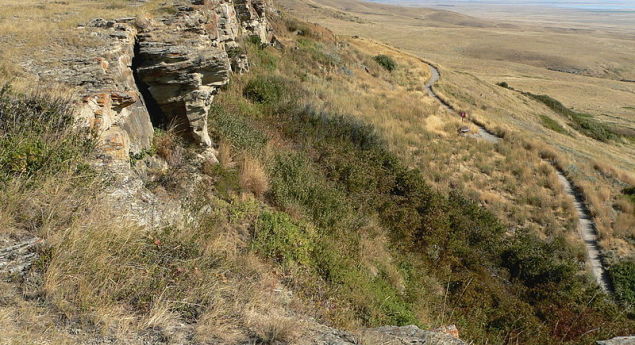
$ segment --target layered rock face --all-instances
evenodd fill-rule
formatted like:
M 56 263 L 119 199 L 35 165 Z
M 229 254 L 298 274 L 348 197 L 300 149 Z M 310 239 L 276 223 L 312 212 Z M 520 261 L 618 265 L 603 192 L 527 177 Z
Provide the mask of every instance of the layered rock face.
M 213 161 L 212 143 L 207 132 L 207 115 L 214 96 L 228 81 L 232 71 L 240 73 L 248 70 L 247 56 L 237 43 L 241 37 L 256 35 L 263 42 L 269 42 L 271 35 L 265 13 L 266 4 L 259 0 L 188 0 L 175 7 L 176 12 L 158 20 L 146 21 L 130 18 L 111 21 L 96 19 L 81 28 L 88 35 L 99 40 L 100 45 L 64 62 L 70 67 L 53 71 L 38 71 L 42 78 L 53 79 L 78 88 L 81 100 L 78 105 L 78 118 L 81 125 L 92 128 L 99 137 L 101 162 L 110 165 L 127 162 L 131 153 L 138 154 L 152 145 L 153 127 L 174 125 L 182 134 L 208 151 L 208 155 Z
M 91 127 L 100 138 L 100 158 L 107 164 L 113 161 L 125 161 L 129 159 L 129 152 L 137 153 L 150 146 L 152 141 L 153 129 L 150 117 L 137 86 L 131 69 L 137 30 L 133 23 L 133 18 L 114 21 L 106 21 L 98 18 L 90 22 L 84 30 L 89 30 L 91 36 L 98 38 L 104 44 L 90 51 L 91 56 L 79 57 L 70 61 L 72 68 L 64 69 L 69 75 L 57 76 L 57 80 L 80 87 L 81 101 L 78 107 L 78 117 L 81 125 Z
M 115 20 L 95 19 L 77 29 L 90 41 L 96 44 L 69 51 L 65 58 L 59 61 L 52 57 L 62 67 L 48 68 L 34 63 L 24 67 L 42 80 L 55 81 L 72 87 L 78 94 L 76 105 L 79 126 L 91 128 L 98 138 L 98 156 L 94 163 L 110 171 L 113 178 L 107 192 L 106 202 L 116 205 L 123 217 L 142 226 L 163 226 L 173 224 L 184 217 L 179 201 L 159 196 L 145 188 L 138 165 L 151 164 L 146 159 L 130 169 L 131 154 L 140 157 L 152 146 L 154 127 L 176 125 L 183 135 L 202 147 L 197 156 L 200 161 L 216 161 L 207 129 L 207 115 L 215 94 L 221 86 L 227 83 L 232 72 L 244 72 L 249 69 L 246 54 L 239 44 L 241 37 L 256 35 L 264 42 L 268 42 L 271 36 L 265 13 L 265 2 L 252 0 L 177 0 L 178 4 L 161 19 L 126 18 Z
M 264 7 L 256 5 L 250 1 L 210 1 L 194 0 L 191 5 L 179 7 L 176 14 L 157 22 L 150 23 L 139 33 L 136 61 L 140 62 L 136 67 L 142 89 L 147 87 L 148 95 L 158 106 L 153 117 L 159 117 L 165 122 L 161 124 L 171 126 L 205 149 L 212 148 L 212 143 L 208 135 L 207 120 L 209 108 L 218 89 L 227 83 L 232 69 L 242 72 L 247 70 L 246 57 L 238 48 L 237 39 L 243 35 L 258 35 L 263 41 L 268 40 L 268 33 Z

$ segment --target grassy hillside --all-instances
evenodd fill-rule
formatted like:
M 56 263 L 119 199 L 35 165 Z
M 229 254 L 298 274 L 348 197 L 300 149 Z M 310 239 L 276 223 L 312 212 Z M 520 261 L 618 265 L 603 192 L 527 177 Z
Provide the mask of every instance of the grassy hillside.
M 468 196 L 464 188 L 454 185 L 450 194 L 442 194 L 430 188 L 423 177 L 427 174 L 407 165 L 428 168 L 412 159 L 422 155 L 408 150 L 425 142 L 419 138 L 407 141 L 408 130 L 399 121 L 421 122 L 437 110 L 423 100 L 413 100 L 409 108 L 422 107 L 416 111 L 391 105 L 390 89 L 398 89 L 400 98 L 423 94 L 418 90 L 399 89 L 399 73 L 389 72 L 374 64 L 370 57 L 383 53 L 381 46 L 350 42 L 331 42 L 332 37 L 316 25 L 303 29 L 304 35 L 289 38 L 285 43 L 300 49 L 280 52 L 272 48 L 249 47 L 252 56 L 258 56 L 252 76 L 236 80 L 219 99 L 219 106 L 232 109 L 226 116 L 252 119 L 253 134 L 267 132 L 272 139 L 261 154 L 269 172 L 271 189 L 267 199 L 279 209 L 307 220 L 314 227 L 268 226 L 265 235 L 279 245 L 264 251 L 284 267 L 297 267 L 310 277 L 308 283 L 300 281 L 297 287 L 308 298 L 315 298 L 314 282 L 324 282 L 326 295 L 346 308 L 326 309 L 324 317 L 343 326 L 414 322 L 427 327 L 455 321 L 467 338 L 483 343 L 513 341 L 533 343 L 561 343 L 582 341 L 585 324 L 594 324 L 607 313 L 619 316 L 619 309 L 599 296 L 579 272 L 579 259 L 562 234 L 555 231 L 542 241 L 526 230 L 519 230 L 510 237 L 502 223 Z M 360 98 L 358 74 L 370 79 L 364 88 L 374 96 L 386 79 L 385 95 L 376 112 L 352 109 L 359 106 L 350 96 L 353 92 Z M 434 134 L 423 129 L 418 135 L 427 135 L 432 142 L 418 150 L 438 147 Z M 219 126 L 218 139 L 239 137 Z M 290 243 L 310 243 L 308 252 L 288 247 Z M 400 69 L 415 62 L 395 58 Z M 364 117 L 377 123 L 378 132 L 364 123 Z M 251 152 L 263 151 L 260 144 L 246 149 Z M 351 109 L 352 115 L 343 115 L 335 109 Z M 391 118 L 382 119 L 380 114 L 388 109 Z M 366 65 L 371 73 L 359 68 L 360 63 Z M 520 151 L 503 147 L 497 150 Z M 277 224 L 285 219 L 275 217 Z M 594 306 L 586 310 L 586 302 Z
M 3 283 L 0 326 L 10 343 L 35 343 L 40 340 L 74 343 L 101 336 L 124 340 L 133 335 L 171 341 L 293 343 L 306 328 L 305 314 L 346 329 L 393 324 L 416 324 L 427 329 L 455 322 L 466 340 L 479 344 L 580 344 L 635 331 L 633 316 L 601 293 L 583 272 L 583 259 L 571 240 L 570 206 L 563 202 L 552 172 L 539 164 L 539 158 L 520 143 L 491 145 L 453 136 L 460 122 L 446 118 L 432 99 L 426 99 L 420 85 L 428 70 L 414 58 L 366 40 L 343 41 L 324 28 L 283 16 L 272 20 L 284 50 L 245 41 L 244 48 L 252 62 L 251 73 L 237 76 L 215 99 L 208 126 L 218 147 L 220 164 L 197 164 L 191 149 L 169 127 L 158 131 L 148 155 L 131 159 L 135 168 L 153 159 L 168 163 L 168 169 L 146 169 L 146 188 L 166 199 L 182 200 L 189 216 L 185 224 L 149 230 L 116 217 L 118 206 L 99 203 L 111 180 L 87 166 L 92 152 L 91 139 L 73 129 L 65 103 L 36 95 L 5 91 L 0 94 L 0 159 L 3 163 L 0 198 L 9 207 L 0 211 L 3 237 L 42 237 L 38 261 L 26 277 L 13 276 Z M 45 127 L 32 126 L 33 118 L 48 118 Z M 501 188 L 509 189 L 504 199 L 491 196 Z M 521 184 L 529 178 L 539 182 L 538 187 Z M 481 204 L 488 190 L 491 198 Z
M 526 147 L 556 155 L 563 169 L 579 188 L 583 190 L 600 232 L 603 250 L 611 261 L 626 259 L 634 255 L 633 236 L 635 216 L 622 191 L 635 182 L 632 172 L 635 167 L 632 139 L 633 117 L 631 105 L 634 101 L 632 84 L 609 79 L 611 74 L 598 75 L 591 73 L 601 65 L 608 71 L 608 66 L 624 57 L 625 49 L 630 49 L 630 35 L 616 35 L 617 26 L 610 29 L 592 20 L 584 23 L 596 29 L 593 33 L 579 30 L 576 17 L 562 18 L 555 22 L 547 18 L 537 18 L 535 23 L 527 23 L 519 13 L 518 18 L 507 18 L 506 22 L 480 19 L 445 11 L 417 8 L 403 8 L 353 0 L 345 1 L 316 0 L 312 1 L 283 0 L 282 4 L 292 13 L 312 21 L 317 21 L 343 35 L 360 35 L 384 42 L 432 61 L 440 67 L 443 75 L 436 90 L 459 108 L 490 128 L 527 143 Z M 497 87 L 501 81 L 519 90 L 556 99 L 578 116 L 570 117 L 558 113 L 539 100 Z M 577 74 L 557 72 L 549 69 L 556 65 L 574 66 L 590 73 Z M 485 192 L 481 199 L 486 202 L 506 196 L 499 187 L 495 196 Z M 621 68 L 619 73 L 630 73 Z

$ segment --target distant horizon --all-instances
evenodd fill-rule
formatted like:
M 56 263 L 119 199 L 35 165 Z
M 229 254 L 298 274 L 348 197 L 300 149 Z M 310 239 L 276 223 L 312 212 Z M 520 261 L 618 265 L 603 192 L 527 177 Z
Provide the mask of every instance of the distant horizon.
M 446 7 L 478 5 L 512 6 L 535 7 L 546 7 L 590 11 L 630 12 L 635 12 L 635 0 L 602 1 L 600 0 L 513 0 L 509 1 L 501 0 L 363 0 L 365 1 L 381 3 L 417 6 Z

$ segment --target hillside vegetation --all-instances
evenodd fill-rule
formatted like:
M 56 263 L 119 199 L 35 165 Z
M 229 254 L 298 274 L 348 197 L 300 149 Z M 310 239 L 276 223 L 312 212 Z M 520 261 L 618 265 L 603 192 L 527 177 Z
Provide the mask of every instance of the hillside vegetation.
M 556 18 L 546 14 L 527 23 L 525 14 L 505 15 L 505 20 L 483 19 L 441 10 L 393 6 L 355 0 L 280 0 L 286 9 L 296 16 L 321 23 L 341 35 L 358 35 L 387 43 L 399 49 L 430 60 L 441 70 L 442 77 L 434 90 L 458 110 L 465 111 L 476 121 L 512 142 L 557 161 L 559 166 L 583 194 L 597 226 L 602 252 L 609 264 L 624 260 L 631 260 L 635 254 L 635 212 L 622 190 L 635 184 L 635 147 L 633 143 L 633 84 L 616 80 L 611 70 L 620 59 L 632 66 L 632 55 L 624 53 L 633 46 L 627 33 L 632 28 L 624 22 L 607 28 L 600 21 L 617 19 L 610 14 L 589 17 L 584 13 Z M 457 175 L 465 175 L 465 168 L 480 179 L 476 189 L 481 194 L 480 200 L 488 205 L 499 217 L 532 218 L 529 202 L 513 212 L 506 211 L 524 200 L 546 199 L 545 190 L 533 188 L 526 178 L 515 181 L 505 174 L 506 182 L 493 188 L 501 178 L 486 179 L 488 168 L 495 167 L 496 157 L 483 148 L 453 143 L 448 148 L 434 153 L 461 159 L 441 159 L 443 165 L 451 165 L 448 169 L 429 164 L 444 172 L 428 182 L 449 180 L 456 184 Z M 496 86 L 502 82 L 513 88 L 537 95 L 547 95 L 576 114 L 561 114 L 535 98 Z M 447 123 L 434 116 L 426 118 L 428 131 L 439 134 Z M 530 198 L 515 195 L 518 189 L 531 189 Z M 514 149 L 513 156 L 520 161 L 531 158 Z M 462 183 L 474 186 L 466 175 Z M 473 166 L 484 167 L 482 176 Z M 581 32 L 579 21 L 584 19 L 585 26 Z M 526 167 L 537 167 L 532 160 Z M 588 50 L 589 45 L 602 48 Z M 618 73 L 631 73 L 620 68 Z
M 209 120 L 210 134 L 218 146 L 219 164 L 196 164 L 192 148 L 170 127 L 157 130 L 152 149 L 130 160 L 135 169 L 152 160 L 167 162 L 168 169 L 146 169 L 146 188 L 167 199 L 183 200 L 189 216 L 182 224 L 150 230 L 116 217 L 118 205 L 99 204 L 101 194 L 109 188 L 110 176 L 89 166 L 94 150 L 92 138 L 74 128 L 65 99 L 12 91 L 6 86 L 0 94 L 0 190 L 2 235 L 12 238 L 39 236 L 38 260 L 27 276 L 12 276 L 3 282 L 0 324 L 6 343 L 85 342 L 93 336 L 125 341 L 135 335 L 149 340 L 271 344 L 296 342 L 307 328 L 307 315 L 334 326 L 352 330 L 368 326 L 416 324 L 426 329 L 456 323 L 463 339 L 478 344 L 579 344 L 635 332 L 632 310 L 623 307 L 632 301 L 632 290 L 626 285 L 621 306 L 599 291 L 584 272 L 584 259 L 571 237 L 572 225 L 570 205 L 564 203 L 552 172 L 539 163 L 539 157 L 518 143 L 490 145 L 451 136 L 460 122 L 446 119 L 431 99 L 424 99 L 422 84 L 429 72 L 417 60 L 368 41 L 341 41 L 327 29 L 282 15 L 271 20 L 284 48 L 277 49 L 254 40 L 242 44 L 252 63 L 250 74 L 236 75 L 216 98 Z M 481 203 L 481 194 L 507 187 L 510 197 Z M 628 268 L 616 270 L 617 280 L 632 273 Z M 540 186 L 528 187 L 518 182 L 533 178 Z M 460 170 L 460 175 L 446 177 L 450 170 Z

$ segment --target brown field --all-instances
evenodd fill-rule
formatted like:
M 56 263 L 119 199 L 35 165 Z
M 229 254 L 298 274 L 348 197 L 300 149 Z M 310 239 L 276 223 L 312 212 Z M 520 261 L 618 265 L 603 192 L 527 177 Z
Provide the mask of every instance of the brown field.
M 11 79 L 13 87 L 32 87 L 34 83 L 48 85 L 53 81 L 37 77 L 36 73 L 52 69 L 59 68 L 64 58 L 79 50 L 90 49 L 102 43 L 86 35 L 79 26 L 95 18 L 111 19 L 116 18 L 145 16 L 158 13 L 160 6 L 159 1 L 155 0 L 144 2 L 117 0 L 92 1 L 88 0 L 44 1 L 28 0 L 24 1 L 14 0 L 3 0 L 0 12 L 0 80 Z

